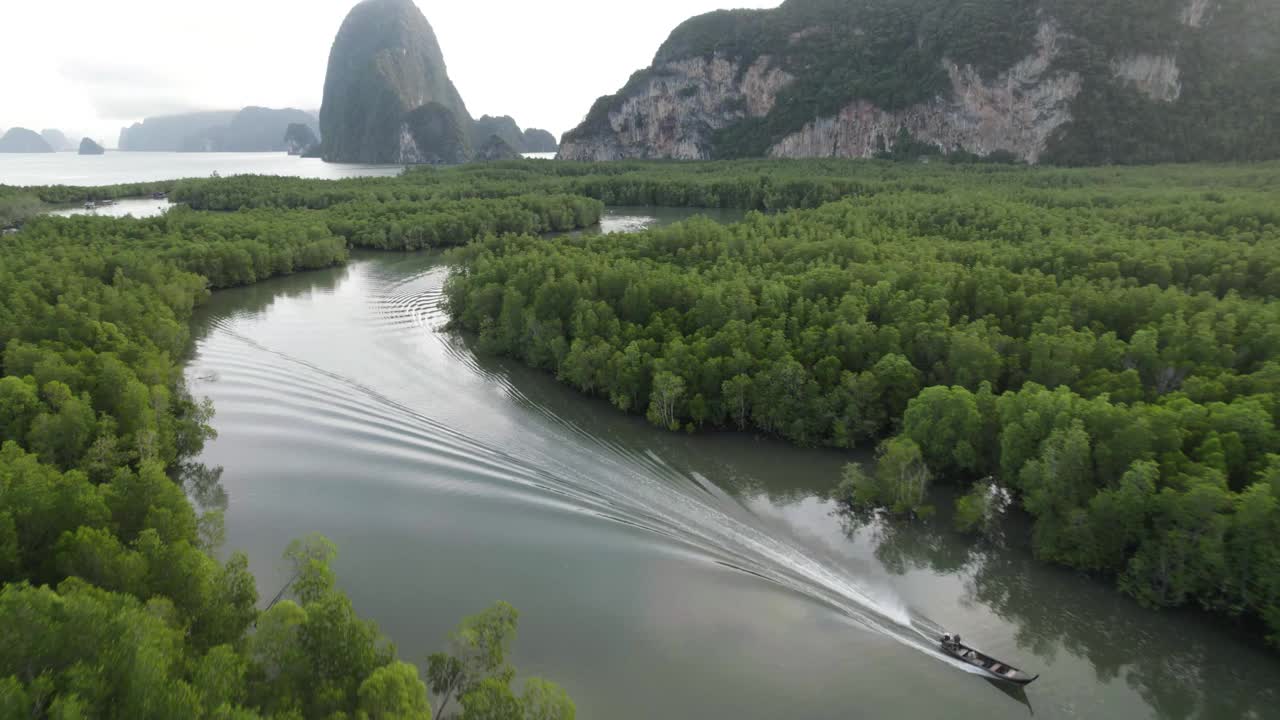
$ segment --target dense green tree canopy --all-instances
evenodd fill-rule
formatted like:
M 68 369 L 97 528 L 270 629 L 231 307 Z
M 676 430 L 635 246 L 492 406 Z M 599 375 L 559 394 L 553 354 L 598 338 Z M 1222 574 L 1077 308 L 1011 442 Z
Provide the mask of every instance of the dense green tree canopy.
M 202 718 L 431 718 L 427 688 L 417 669 L 398 660 L 394 648 L 338 588 L 330 565 L 337 551 L 321 537 L 295 543 L 286 554 L 295 570 L 288 594 L 264 611 L 244 555 L 220 556 L 221 513 L 200 503 L 215 475 L 188 464 L 210 436 L 211 406 L 188 395 L 179 363 L 189 350 L 188 320 L 210 291 L 347 261 L 349 245 L 403 249 L 462 244 L 484 233 L 569 230 L 597 223 L 602 206 L 595 200 L 565 193 L 477 197 L 460 181 L 456 191 L 417 201 L 365 193 L 321 209 L 252 207 L 228 213 L 176 208 L 156 218 L 34 217 L 0 241 L 0 628 L 0 715 L 5 717 Z M 48 202 L 149 193 L 169 183 L 97 188 L 0 188 L 0 200 L 18 198 L 33 210 Z M 514 628 L 514 609 L 504 639 L 498 645 L 474 643 L 497 652 L 503 671 L 462 652 L 467 688 L 493 676 L 508 684 L 515 674 L 503 659 Z M 187 182 L 180 187 L 194 198 L 253 197 L 244 191 L 266 180 L 231 178 Z M 534 683 L 528 705 L 555 712 L 564 691 Z M 472 637 L 466 623 L 458 637 Z
M 635 235 L 568 238 L 555 243 L 515 236 L 488 238 L 457 252 L 461 268 L 447 284 L 448 305 L 457 326 L 476 332 L 484 349 L 513 356 L 666 428 L 749 427 L 806 445 L 873 446 L 892 435 L 876 471 L 847 477 L 845 496 L 919 513 L 930 477 L 966 484 L 994 476 L 1035 519 L 1034 548 L 1045 559 L 1117 576 L 1126 590 L 1152 605 L 1190 605 L 1266 619 L 1275 634 L 1280 572 L 1239 539 L 1278 529 L 1270 457 L 1280 443 L 1280 221 L 1276 166 L 1089 171 L 849 164 L 843 177 L 828 163 L 777 163 L 778 174 L 746 191 L 754 164 L 726 164 L 720 200 L 735 186 L 746 208 L 784 186 L 783 201 L 804 208 L 814 204 L 789 176 L 798 167 L 811 167 L 810 185 L 853 196 L 814 209 L 754 215 L 731 227 L 700 220 Z M 671 185 L 655 199 L 700 177 L 706 165 L 667 164 L 572 178 L 580 190 L 601 197 L 667 172 Z M 967 496 L 971 528 L 988 513 L 986 496 Z

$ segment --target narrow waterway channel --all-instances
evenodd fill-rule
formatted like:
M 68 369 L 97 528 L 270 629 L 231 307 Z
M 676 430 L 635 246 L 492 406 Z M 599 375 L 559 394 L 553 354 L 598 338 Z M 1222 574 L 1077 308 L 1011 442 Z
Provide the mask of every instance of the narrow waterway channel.
M 851 454 L 798 448 L 742 434 L 668 434 L 513 363 L 478 356 L 469 340 L 444 331 L 441 289 L 449 270 L 437 254 L 356 254 L 349 265 L 217 293 L 197 318 L 188 377 L 194 393 L 214 399 L 218 435 L 200 460 L 223 469 L 229 550 L 247 550 L 263 596 L 270 598 L 286 577 L 279 555 L 292 538 L 319 531 L 338 543 L 340 584 L 411 661 L 422 662 L 460 618 L 501 598 L 522 611 L 514 662 L 524 671 L 554 679 L 571 691 L 582 718 L 1020 718 L 1203 718 L 1280 717 L 1280 661 L 1195 614 L 1148 612 L 1103 584 L 1040 564 L 1022 549 L 973 542 L 946 530 L 946 517 L 931 525 L 883 525 L 842 519 L 822 497 Z M 1043 675 L 1025 696 L 1011 696 L 934 653 L 929 638 L 942 628 L 958 630 L 974 645 Z M 679 219 L 683 212 L 614 210 L 606 229 L 634 229 Z

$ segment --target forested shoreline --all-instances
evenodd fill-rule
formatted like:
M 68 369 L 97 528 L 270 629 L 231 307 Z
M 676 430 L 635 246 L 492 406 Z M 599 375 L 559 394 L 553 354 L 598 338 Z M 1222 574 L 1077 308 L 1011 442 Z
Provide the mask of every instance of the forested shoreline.
M 430 717 L 426 686 L 466 717 L 572 718 L 572 702 L 557 686 L 534 679 L 516 696 L 505 654 L 515 627 L 515 610 L 499 605 L 463 623 L 448 652 L 433 656 L 423 672 L 404 662 L 335 585 L 328 541 L 310 537 L 288 549 L 296 575 L 290 596 L 265 611 L 243 555 L 216 560 L 222 532 L 218 510 L 192 504 L 188 462 L 208 439 L 211 408 L 186 393 L 182 372 L 192 312 L 213 290 L 346 262 L 351 247 L 397 250 L 455 247 L 446 301 L 456 327 L 477 333 L 480 347 L 554 373 L 563 382 L 670 429 L 743 428 L 807 445 L 881 449 L 875 469 L 851 469 L 839 496 L 859 505 L 923 515 L 929 482 L 955 483 L 967 491 L 957 510 L 965 527 L 980 531 L 996 521 L 997 499 L 1010 496 L 1035 520 L 1032 542 L 1039 558 L 1118 579 L 1122 589 L 1150 606 L 1197 605 L 1224 616 L 1255 618 L 1280 640 L 1280 303 L 1280 165 L 1071 170 L 826 161 L 725 163 L 507 163 L 409 171 L 401 177 L 331 181 L 245 176 L 102 188 L 2 188 L 0 198 L 29 213 L 91 193 L 116 198 L 164 189 L 181 205 L 150 219 L 33 216 L 0 243 L 0 620 L 17 631 L 0 651 L 0 693 L 6 712 L 65 717 Z M 730 227 L 700 219 L 634 235 L 545 237 L 597 224 L 608 203 L 757 210 Z
M 200 212 L 178 207 L 155 219 L 35 216 L 0 242 L 0 621 L 7 631 L 0 652 L 0 717 L 201 718 L 430 718 L 429 684 L 437 712 L 461 709 L 461 717 L 573 718 L 573 703 L 561 688 L 538 678 L 526 678 L 518 696 L 507 656 L 516 630 L 516 611 L 503 603 L 463 622 L 445 651 L 429 657 L 422 670 L 397 658 L 395 648 L 372 623 L 359 617 L 330 570 L 336 550 L 324 537 L 301 538 L 284 553 L 294 572 L 287 592 L 265 609 L 243 553 L 217 560 L 223 539 L 221 510 L 194 503 L 217 474 L 189 463 L 210 436 L 212 407 L 188 395 L 180 363 L 188 352 L 190 315 L 213 289 L 250 284 L 270 277 L 345 263 L 350 245 L 412 249 L 462 243 L 483 232 L 564 230 L 596 224 L 601 204 L 573 195 L 447 201 L 417 206 L 356 204 L 323 210 Z M 148 191 L 154 185 L 93 189 L 104 198 Z M 44 196 L 61 203 L 78 190 L 37 190 L 12 196 Z
M 1117 578 L 1122 589 L 1150 606 L 1198 605 L 1216 613 L 1259 618 L 1280 643 L 1280 448 L 1280 219 L 1275 166 L 1067 171 L 1050 169 L 898 168 L 876 179 L 877 164 L 869 169 L 855 196 L 815 209 L 760 215 L 728 227 L 701 220 L 636 235 L 571 238 L 553 244 L 520 237 L 489 238 L 458 251 L 447 297 L 456 325 L 479 334 L 481 347 L 554 373 L 562 381 L 670 429 L 738 428 L 780 436 L 798 444 L 880 448 L 880 460 L 870 473 L 852 468 L 839 496 L 856 504 L 920 515 L 931 480 L 974 487 L 958 507 L 966 528 L 982 530 L 1009 492 L 1034 519 L 1033 549 L 1043 559 Z

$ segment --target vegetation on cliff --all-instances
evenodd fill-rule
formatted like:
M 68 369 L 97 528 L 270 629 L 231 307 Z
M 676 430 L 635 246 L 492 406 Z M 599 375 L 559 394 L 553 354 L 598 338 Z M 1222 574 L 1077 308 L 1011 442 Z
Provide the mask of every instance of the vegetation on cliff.
M 290 123 L 286 129 L 282 143 L 285 150 L 292 155 L 310 155 L 318 149 L 320 141 L 311 127 L 303 123 Z
M 423 119 L 406 117 L 426 105 L 433 105 L 432 118 L 444 115 L 452 116 L 451 124 L 461 128 L 469 149 L 472 118 L 458 92 L 449 78 L 442 53 L 430 24 L 412 0 L 364 0 L 351 10 L 338 32 L 331 49 L 320 116 L 320 128 L 324 143 L 324 159 L 335 162 L 401 163 L 403 128 L 421 123 Z M 450 134 L 418 137 L 417 153 L 423 157 L 452 157 L 458 154 L 459 142 Z M 439 146 L 430 143 L 437 139 L 446 144 Z
M 1248 0 L 1161 0 L 1151 3 L 1062 0 L 857 0 L 789 0 L 776 9 L 719 11 L 692 18 L 676 28 L 658 51 L 652 66 L 635 74 L 618 93 L 598 99 L 580 126 L 566 135 L 565 141 L 597 142 L 613 133 L 607 118 L 656 77 L 665 75 L 669 63 L 692 58 L 718 57 L 740 62 L 740 73 L 761 58 L 795 78 L 780 90 L 771 110 L 760 117 L 740 117 L 711 135 L 714 157 L 762 156 L 783 138 L 860 100 L 885 111 L 939 112 L 928 103 L 953 93 L 950 65 L 972 67 L 988 81 L 1037 53 L 1037 34 L 1046 26 L 1056 35 L 1047 73 L 1079 73 L 1082 88 L 1069 103 L 1070 120 L 1055 128 L 1041 160 L 1059 164 L 1146 163 L 1203 160 L 1259 160 L 1280 157 L 1280 128 L 1265 121 L 1280 100 L 1280 87 L 1269 70 L 1280 58 L 1280 37 L 1270 30 L 1280 24 L 1280 6 Z M 1122 69 L 1126 63 L 1158 60 L 1160 72 L 1126 77 Z M 1162 85 L 1159 92 L 1143 85 L 1149 81 Z M 940 151 L 955 149 L 943 142 Z

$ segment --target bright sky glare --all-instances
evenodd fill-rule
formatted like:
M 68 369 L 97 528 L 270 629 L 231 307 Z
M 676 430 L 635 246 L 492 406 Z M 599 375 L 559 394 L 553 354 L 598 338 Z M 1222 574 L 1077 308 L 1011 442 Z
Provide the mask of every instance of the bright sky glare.
M 74 141 L 86 134 L 115 148 L 120 129 L 147 116 L 202 109 L 236 109 L 249 105 L 319 110 L 329 49 L 352 0 L 0 0 L 0 130 L 14 126 L 63 129 Z M 522 127 L 543 127 L 558 136 L 580 122 L 596 97 L 617 91 L 633 71 L 649 64 L 657 48 L 673 28 L 688 17 L 723 7 L 776 7 L 779 0 L 648 0 L 639 4 L 602 0 L 416 0 L 438 35 L 450 73 L 473 116 L 511 114 Z

